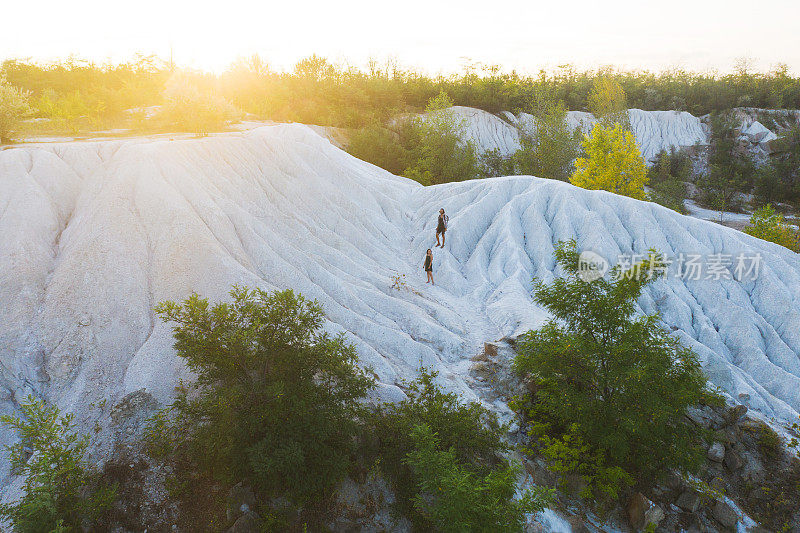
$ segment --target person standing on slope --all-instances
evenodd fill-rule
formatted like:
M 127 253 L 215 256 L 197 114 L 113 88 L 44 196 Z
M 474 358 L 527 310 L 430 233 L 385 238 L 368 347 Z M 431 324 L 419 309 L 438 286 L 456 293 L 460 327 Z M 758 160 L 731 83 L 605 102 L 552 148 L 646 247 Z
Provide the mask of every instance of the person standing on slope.
M 445 211 L 442 207 L 439 212 L 436 233 L 437 246 L 444 248 L 445 239 L 445 235 L 447 228 L 449 217 L 445 213 Z M 439 237 L 441 233 L 441 246 L 439 243 Z
M 433 279 L 432 270 L 432 264 L 433 258 L 431 249 L 427 249 L 424 265 L 424 269 L 427 275 L 427 279 L 426 283 L 435 284 Z

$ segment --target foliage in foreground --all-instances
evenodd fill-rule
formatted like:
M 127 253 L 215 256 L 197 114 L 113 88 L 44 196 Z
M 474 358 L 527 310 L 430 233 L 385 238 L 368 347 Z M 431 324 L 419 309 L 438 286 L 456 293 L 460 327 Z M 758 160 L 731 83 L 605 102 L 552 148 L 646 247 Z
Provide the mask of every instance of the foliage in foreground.
M 413 499 L 416 510 L 433 524 L 436 531 L 459 533 L 467 531 L 486 532 L 517 532 L 522 530 L 524 514 L 541 511 L 550 494 L 545 490 L 527 491 L 519 499 L 515 499 L 516 483 L 519 472 L 518 468 L 507 464 L 494 469 L 484 475 L 475 473 L 459 462 L 455 448 L 442 449 L 439 437 L 427 424 L 414 426 L 411 437 L 415 445 L 403 461 L 417 479 L 418 492 Z
M 25 476 L 24 487 L 25 495 L 17 503 L 0 505 L 0 517 L 9 519 L 18 533 L 65 532 L 82 531 L 85 526 L 94 526 L 104 511 L 109 508 L 115 497 L 115 488 L 102 485 L 87 459 L 86 454 L 90 441 L 88 434 L 81 436 L 76 432 L 72 414 L 62 415 L 57 406 L 46 406 L 42 400 L 29 396 L 21 406 L 23 417 L 2 416 L 0 423 L 16 432 L 20 441 L 9 447 L 11 453 L 10 460 L 12 471 Z
M 509 449 L 503 438 L 508 428 L 499 423 L 495 414 L 476 402 L 463 404 L 456 393 L 444 393 L 435 383 L 436 374 L 423 368 L 418 379 L 408 384 L 407 398 L 396 404 L 383 404 L 376 410 L 368 433 L 373 436 L 373 453 L 379 456 L 382 468 L 392 478 L 402 510 L 410 514 L 418 526 L 426 530 L 436 527 L 443 531 L 484 531 L 517 530 L 523 513 L 537 508 L 547 501 L 548 494 L 539 490 L 525 494 L 518 501 L 514 499 L 517 474 L 515 468 L 501 455 Z
M 198 472 L 223 483 L 245 480 L 266 496 L 286 496 L 297 502 L 323 498 L 345 475 L 350 466 L 363 409 L 359 401 L 375 384 L 358 365 L 354 347 L 346 343 L 342 335 L 333 337 L 321 331 L 324 316 L 320 305 L 290 291 L 272 292 L 235 287 L 230 292 L 231 302 L 212 305 L 195 294 L 182 303 L 164 302 L 156 310 L 163 319 L 174 323 L 175 350 L 197 376 L 196 384 L 180 389 L 174 403 L 153 420 L 147 434 L 151 451 L 177 467 L 178 475 L 190 481 Z
M 645 199 L 644 186 L 647 180 L 647 168 L 633 134 L 618 124 L 607 126 L 599 123 L 584 139 L 583 146 L 586 156 L 577 159 L 575 163 L 576 169 L 569 181 L 574 185 L 591 190 L 605 190 L 638 199 Z
M 794 228 L 785 222 L 783 215 L 779 213 L 769 204 L 758 209 L 751 215 L 750 221 L 750 225 L 743 230 L 750 235 L 775 243 L 790 249 L 796 252 L 800 251 L 800 233 Z
M 548 285 L 535 280 L 534 299 L 550 311 L 554 317 L 541 328 L 525 335 L 515 362 L 515 370 L 533 380 L 536 393 L 517 405 L 530 419 L 535 444 L 563 470 L 581 474 L 594 493 L 613 497 L 632 480 L 652 480 L 667 468 L 692 471 L 702 458 L 702 435 L 694 426 L 685 424 L 683 416 L 687 407 L 696 404 L 706 397 L 705 380 L 695 355 L 659 327 L 657 315 L 634 316 L 636 302 L 645 286 L 664 272 L 662 257 L 655 252 L 626 272 L 615 269 L 613 279 L 600 278 L 589 281 L 578 274 L 579 255 L 574 241 L 558 243 L 554 256 L 567 275 Z

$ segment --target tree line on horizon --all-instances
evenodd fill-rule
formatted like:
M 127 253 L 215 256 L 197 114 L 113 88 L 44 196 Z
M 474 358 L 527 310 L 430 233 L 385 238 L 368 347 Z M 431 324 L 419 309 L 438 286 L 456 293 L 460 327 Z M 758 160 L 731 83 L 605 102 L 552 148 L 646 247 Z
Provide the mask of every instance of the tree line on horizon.
M 491 111 L 535 112 L 543 99 L 562 102 L 568 110 L 589 110 L 592 87 L 598 78 L 611 79 L 623 89 L 630 107 L 648 110 L 675 109 L 699 115 L 739 107 L 800 109 L 800 77 L 793 76 L 786 65 L 779 65 L 768 72 L 756 72 L 743 60 L 731 74 L 700 73 L 676 68 L 659 72 L 618 70 L 610 67 L 581 71 L 570 65 L 532 75 L 502 71 L 499 66 L 466 69 L 460 74 L 431 76 L 389 62 L 371 62 L 366 69 L 335 64 L 316 54 L 298 61 L 291 71 L 283 72 L 273 69 L 257 55 L 237 61 L 221 74 L 187 70 L 153 56 L 141 56 L 127 63 L 98 63 L 72 58 L 45 64 L 26 59 L 5 59 L 0 70 L 7 83 L 30 96 L 31 117 L 59 120 L 66 129 L 80 130 L 109 128 L 140 119 L 127 110 L 163 104 L 169 80 L 178 74 L 202 92 L 212 92 L 240 110 L 262 119 L 355 128 L 385 121 L 399 113 L 423 111 L 430 99 L 445 91 L 455 104 Z

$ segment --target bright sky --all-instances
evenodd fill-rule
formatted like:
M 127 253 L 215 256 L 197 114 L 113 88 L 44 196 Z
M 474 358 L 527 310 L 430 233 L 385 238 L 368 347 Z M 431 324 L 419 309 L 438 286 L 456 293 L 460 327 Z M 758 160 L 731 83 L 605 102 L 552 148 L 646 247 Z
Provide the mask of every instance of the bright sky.
M 403 66 L 414 66 L 432 73 L 458 71 L 467 58 L 529 73 L 569 62 L 582 69 L 612 64 L 625 69 L 662 69 L 677 66 L 700 71 L 730 71 L 738 57 L 751 58 L 756 69 L 763 70 L 785 62 L 794 74 L 800 74 L 800 2 L 793 0 L 674 0 L 662 3 L 651 0 L 494 0 L 445 2 L 441 0 L 278 0 L 215 0 L 211 2 L 174 0 L 40 0 L 31 2 L 3 1 L 0 58 L 31 58 L 44 61 L 73 55 L 94 60 L 125 61 L 140 52 L 168 58 L 172 47 L 175 61 L 180 65 L 220 71 L 237 58 L 257 53 L 275 68 L 290 68 L 297 59 L 316 53 L 337 61 L 363 67 L 371 56 L 382 61 L 392 56 Z

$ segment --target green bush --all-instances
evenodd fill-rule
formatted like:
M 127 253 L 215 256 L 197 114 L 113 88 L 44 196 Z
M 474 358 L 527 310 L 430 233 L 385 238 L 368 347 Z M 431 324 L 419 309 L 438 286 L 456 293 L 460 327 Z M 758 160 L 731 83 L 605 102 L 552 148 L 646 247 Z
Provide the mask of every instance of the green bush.
M 402 509 L 410 514 L 420 527 L 432 527 L 437 518 L 466 497 L 452 481 L 469 479 L 470 492 L 479 484 L 511 477 L 509 462 L 501 456 L 510 449 L 503 439 L 508 427 L 499 423 L 496 415 L 477 402 L 463 404 L 456 393 L 444 393 L 435 383 L 436 374 L 423 368 L 418 379 L 408 384 L 406 392 L 407 398 L 397 404 L 382 404 L 375 410 L 366 435 L 372 435 L 372 454 L 379 457 L 383 469 L 392 480 Z M 427 498 L 427 487 L 434 482 L 448 482 L 449 492 L 431 508 L 421 504 L 420 498 Z M 512 491 L 492 504 L 503 506 L 507 510 L 517 505 L 511 501 L 513 495 Z M 423 474 L 434 462 L 443 468 L 427 477 Z M 427 436 L 421 427 L 436 428 L 436 437 Z M 480 489 L 482 499 L 493 492 Z M 542 501 L 538 492 L 535 501 Z M 481 499 L 481 506 L 488 503 Z
M 522 530 L 524 514 L 541 511 L 549 497 L 549 492 L 539 489 L 535 492 L 529 490 L 519 499 L 515 499 L 516 483 L 519 472 L 518 468 L 508 465 L 495 469 L 484 475 L 476 474 L 459 462 L 454 448 L 442 449 L 440 438 L 426 423 L 412 428 L 411 438 L 414 445 L 403 461 L 411 470 L 417 480 L 418 493 L 414 497 L 414 504 L 418 512 L 432 524 L 436 531 L 457 533 L 470 532 L 517 532 Z
M 498 149 L 493 149 L 482 153 L 478 158 L 479 171 L 478 172 L 480 177 L 488 178 L 493 177 L 513 175 L 515 173 L 514 164 L 514 156 L 503 156 Z
M 17 503 L 0 505 L 0 517 L 9 519 L 18 533 L 65 532 L 78 532 L 97 525 L 102 513 L 108 509 L 114 501 L 116 488 L 103 485 L 85 455 L 91 440 L 88 435 L 81 436 L 76 432 L 72 414 L 62 415 L 56 406 L 46 406 L 43 401 L 30 396 L 21 406 L 23 417 L 1 416 L 0 423 L 15 431 L 20 441 L 9 447 L 11 453 L 10 460 L 12 471 L 25 477 L 24 488 L 25 495 Z
M 231 121 L 239 118 L 240 114 L 233 105 L 217 93 L 215 89 L 203 83 L 199 80 L 187 77 L 176 76 L 167 83 L 164 93 L 164 104 L 159 114 L 159 118 L 167 128 L 175 128 L 180 131 L 188 131 L 202 136 L 214 131 L 220 131 Z
M 405 168 L 407 153 L 398 134 L 380 125 L 373 125 L 355 131 L 350 137 L 347 147 L 347 152 L 358 158 L 376 165 L 396 175 L 402 174 Z
M 374 385 L 374 380 L 358 367 L 355 348 L 345 342 L 343 335 L 332 337 L 321 331 L 324 316 L 320 305 L 290 291 L 268 293 L 262 290 L 235 287 L 230 291 L 231 302 L 212 305 L 195 294 L 180 304 L 173 302 L 160 303 L 155 310 L 163 319 L 174 323 L 175 349 L 198 378 L 193 385 L 179 389 L 175 402 L 152 421 L 146 436 L 152 453 L 179 467 L 180 477 L 189 483 L 199 473 L 224 483 L 246 480 L 257 490 L 269 496 L 286 496 L 298 502 L 322 498 L 348 471 L 364 408 L 359 401 Z
M 767 459 L 771 461 L 777 460 L 780 456 L 782 448 L 783 442 L 781 438 L 775 430 L 765 423 L 761 422 L 759 425 L 758 434 L 758 443 L 761 454 Z
M 520 149 L 512 156 L 516 172 L 521 174 L 567 181 L 574 170 L 574 160 L 582 154 L 581 142 L 583 135 L 579 128 L 572 129 L 567 122 L 567 110 L 561 102 L 556 104 L 548 103 L 544 104 L 536 113 L 536 125 L 534 131 L 529 135 L 522 135 Z
M 736 121 L 731 113 L 715 113 L 711 118 L 711 140 L 709 150 L 709 170 L 697 183 L 701 193 L 698 200 L 708 207 L 722 211 L 733 210 L 741 210 L 742 206 L 735 200 L 736 193 L 748 193 L 753 185 L 756 172 L 756 167 L 752 157 L 739 147 L 737 138 Z
M 648 196 L 649 200 L 681 213 L 686 214 L 684 202 L 687 196 L 684 182 L 688 180 L 692 169 L 691 161 L 686 153 L 673 147 L 669 152 L 665 150 L 657 155 L 647 173 L 647 178 L 650 189 Z
M 15 130 L 22 119 L 31 114 L 32 111 L 29 105 L 29 93 L 11 85 L 0 72 L 0 143 L 11 141 L 11 133 Z
M 536 454 L 539 450 L 550 462 L 550 469 L 562 475 L 561 483 L 563 489 L 570 489 L 567 482 L 568 476 L 579 475 L 583 485 L 578 495 L 584 498 L 596 497 L 600 499 L 617 499 L 621 490 L 633 484 L 633 479 L 627 471 L 619 466 L 609 466 L 603 451 L 584 441 L 580 434 L 580 427 L 573 423 L 563 434 L 552 437 L 547 434 L 548 424 L 532 425 L 530 435 L 537 437 L 537 447 L 528 449 L 528 452 Z
M 443 92 L 429 101 L 425 115 L 411 119 L 411 143 L 408 159 L 409 163 L 404 172 L 405 176 L 426 185 L 430 185 L 476 178 L 479 174 L 478 161 L 474 146 L 464 139 L 465 122 L 451 112 L 452 102 L 446 93 Z
M 748 234 L 774 243 L 776 243 L 795 251 L 800 251 L 800 243 L 798 240 L 800 233 L 785 222 L 783 216 L 779 213 L 769 204 L 756 210 L 751 216 L 750 221 L 750 225 L 743 230 Z
M 650 188 L 647 199 L 679 213 L 686 213 L 686 208 L 683 203 L 686 198 L 686 186 L 683 182 L 689 179 L 689 174 L 691 170 L 691 162 L 686 154 L 673 148 L 670 152 L 664 151 L 658 154 L 653 164 L 647 171 L 647 178 Z
M 659 327 L 657 315 L 634 316 L 636 302 L 645 286 L 664 272 L 664 263 L 656 252 L 626 272 L 615 267 L 610 278 L 589 279 L 579 274 L 579 256 L 574 240 L 557 244 L 554 256 L 567 275 L 548 285 L 535 279 L 534 299 L 555 317 L 538 330 L 528 332 L 520 344 L 515 363 L 516 370 L 534 381 L 536 391 L 522 407 L 536 428 L 557 441 L 564 441 L 567 434 L 576 444 L 582 461 L 589 464 L 601 457 L 600 468 L 619 467 L 634 480 L 649 480 L 670 467 L 691 471 L 702 461 L 702 433 L 684 422 L 685 410 L 709 394 L 705 388 L 706 382 L 695 355 Z M 624 487 L 628 476 L 620 473 L 610 477 L 614 490 Z

